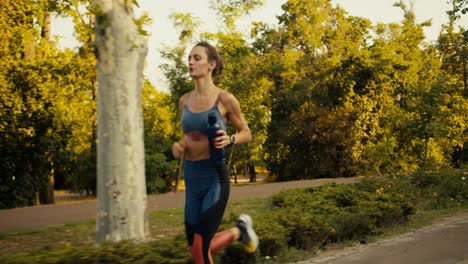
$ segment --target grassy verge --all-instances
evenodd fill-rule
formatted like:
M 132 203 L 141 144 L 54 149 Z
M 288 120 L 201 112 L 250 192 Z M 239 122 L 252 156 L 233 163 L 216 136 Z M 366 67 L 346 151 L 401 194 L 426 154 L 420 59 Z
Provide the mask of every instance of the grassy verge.
M 0 233 L 0 256 L 6 256 L 24 252 L 41 250 L 59 246 L 74 247 L 86 245 L 93 245 L 95 236 L 95 219 L 72 224 L 68 224 L 36 229 Z M 183 219 L 183 209 L 171 209 L 167 210 L 151 212 L 149 216 L 149 222 L 151 237 L 155 240 L 166 238 L 171 238 L 183 234 L 184 230 Z M 237 215 L 241 213 L 248 213 L 253 215 L 260 210 L 268 210 L 267 199 L 243 199 L 245 200 L 229 202 L 226 212 L 226 216 L 233 215 Z
M 93 245 L 95 233 L 95 220 L 89 220 L 78 223 L 62 225 L 52 227 L 21 231 L 17 232 L 8 232 L 0 233 L 0 255 L 5 257 L 9 255 L 14 255 L 23 252 L 47 251 L 52 248 L 63 247 L 75 247 L 89 245 Z M 409 218 L 405 224 L 383 229 L 378 233 L 367 237 L 367 242 L 372 242 L 376 240 L 401 234 L 429 225 L 434 221 L 463 210 L 468 210 L 468 206 L 465 207 L 425 211 L 420 210 Z M 162 211 L 152 212 L 150 215 L 150 226 L 152 237 L 155 240 L 174 237 L 183 233 L 183 209 L 171 209 Z M 263 198 L 261 199 L 248 199 L 231 202 L 228 206 L 226 213 L 226 218 L 231 218 L 243 212 L 253 215 L 260 213 L 264 213 L 270 210 L 270 198 Z M 316 251 L 310 252 L 299 250 L 291 249 L 280 259 L 289 259 L 290 261 L 306 259 L 316 254 Z M 331 243 L 319 250 L 335 250 L 360 243 L 358 240 L 350 240 L 343 243 Z

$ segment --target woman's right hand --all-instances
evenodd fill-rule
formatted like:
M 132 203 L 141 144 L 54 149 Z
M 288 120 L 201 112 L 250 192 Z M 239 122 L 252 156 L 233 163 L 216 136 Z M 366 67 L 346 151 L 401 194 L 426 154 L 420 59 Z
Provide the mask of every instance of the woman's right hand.
M 180 142 L 174 142 L 172 146 L 172 150 L 173 156 L 177 159 L 181 159 L 185 152 L 185 144 L 184 144 Z

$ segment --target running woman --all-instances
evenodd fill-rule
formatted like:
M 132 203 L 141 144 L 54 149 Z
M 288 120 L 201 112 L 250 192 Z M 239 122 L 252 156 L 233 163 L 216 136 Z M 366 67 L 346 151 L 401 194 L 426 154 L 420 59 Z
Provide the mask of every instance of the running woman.
M 206 42 L 200 42 L 193 47 L 188 57 L 188 64 L 189 74 L 195 82 L 195 89 L 181 96 L 179 104 L 183 137 L 180 141 L 174 143 L 172 149 L 175 158 L 184 159 L 185 201 L 184 222 L 190 252 L 195 264 L 213 264 L 212 255 L 235 241 L 244 243 L 246 251 L 251 253 L 255 251 L 258 245 L 258 238 L 252 227 L 253 223 L 251 217 L 244 214 L 240 215 L 236 226 L 217 233 L 220 224 L 229 198 L 230 184 L 228 169 L 224 160 L 213 160 L 210 156 L 210 149 L 209 144 L 213 144 L 219 150 L 231 144 L 243 144 L 251 142 L 251 134 L 250 129 L 242 115 L 239 102 L 233 95 L 214 85 L 212 78 L 220 74 L 223 69 L 223 60 L 214 47 Z M 207 134 L 208 120 L 208 115 L 215 115 L 221 125 L 221 129 L 217 132 L 219 136 L 213 142 L 209 142 Z M 227 121 L 231 123 L 236 130 L 236 134 L 228 135 L 226 129 Z

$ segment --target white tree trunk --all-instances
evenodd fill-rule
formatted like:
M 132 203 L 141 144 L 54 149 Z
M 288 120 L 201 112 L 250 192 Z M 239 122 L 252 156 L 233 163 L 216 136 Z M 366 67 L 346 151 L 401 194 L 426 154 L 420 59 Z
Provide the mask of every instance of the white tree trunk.
M 145 240 L 149 235 L 145 176 L 142 103 L 143 70 L 144 62 L 147 52 L 147 40 L 138 33 L 137 27 L 133 20 L 132 1 L 118 0 L 94 0 L 97 9 L 96 22 L 96 41 L 98 64 L 98 101 L 97 110 L 98 114 L 97 145 L 97 192 L 98 196 L 97 221 L 97 233 L 96 240 L 97 244 L 104 240 L 113 241 L 130 240 Z

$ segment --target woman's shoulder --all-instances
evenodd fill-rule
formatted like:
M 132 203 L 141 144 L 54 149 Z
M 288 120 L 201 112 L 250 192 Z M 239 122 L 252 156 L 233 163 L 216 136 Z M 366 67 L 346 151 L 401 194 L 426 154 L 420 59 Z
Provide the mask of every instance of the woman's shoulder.
M 219 102 L 223 104 L 224 105 L 228 105 L 233 103 L 237 101 L 236 97 L 231 93 L 223 89 L 219 88 L 220 90 L 219 95 L 218 93 L 218 98 Z
M 182 110 L 188 102 L 191 92 L 188 92 L 184 94 L 179 98 L 179 110 Z
M 184 105 L 186 104 L 190 96 L 190 94 L 193 92 L 188 92 L 184 94 L 179 98 L 179 104 L 183 106 Z

